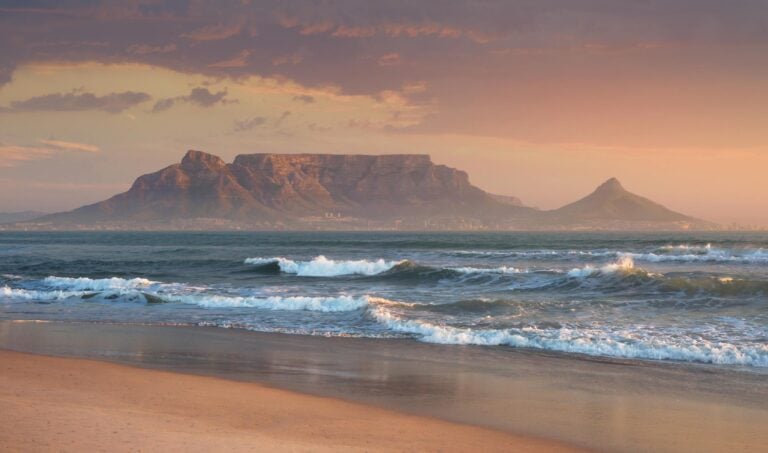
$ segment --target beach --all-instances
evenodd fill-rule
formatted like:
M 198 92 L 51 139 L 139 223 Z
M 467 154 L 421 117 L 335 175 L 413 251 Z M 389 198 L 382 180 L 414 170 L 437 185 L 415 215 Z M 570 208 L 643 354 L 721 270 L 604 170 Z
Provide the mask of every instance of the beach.
M 4 351 L 0 352 L 3 373 L 0 377 L 0 399 L 3 409 L 0 413 L 0 446 L 7 451 L 406 451 L 517 451 L 540 452 L 556 450 L 579 451 L 562 444 L 421 417 L 412 416 L 329 398 L 314 397 L 248 383 L 137 368 L 87 360 L 57 358 Z
M 765 374 L 712 367 L 630 361 L 599 360 L 521 350 L 431 345 L 405 340 L 390 341 L 257 333 L 213 328 L 62 323 L 0 322 L 3 371 L 0 386 L 3 405 L 0 440 L 12 450 L 198 450 L 223 449 L 227 450 L 354 451 L 565 451 L 569 448 L 604 451 L 763 451 L 768 442 Z

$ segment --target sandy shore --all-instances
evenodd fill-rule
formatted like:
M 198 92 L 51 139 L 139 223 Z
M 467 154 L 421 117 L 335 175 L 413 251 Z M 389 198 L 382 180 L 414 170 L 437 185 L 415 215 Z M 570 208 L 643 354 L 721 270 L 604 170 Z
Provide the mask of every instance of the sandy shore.
M 256 384 L 131 367 L 89 360 L 41 356 L 0 350 L 0 450 L 11 451 L 525 451 L 535 452 L 572 450 L 563 444 L 523 437 L 486 429 L 403 414 L 358 404 L 275 389 Z
M 0 350 L 36 354 L 29 357 L 8 352 L 0 357 L 0 440 L 27 451 L 28 441 L 45 451 L 74 440 L 78 450 L 108 448 L 156 450 L 170 445 L 205 450 L 214 445 L 231 450 L 278 446 L 297 450 L 371 450 L 386 447 L 393 450 L 504 450 L 527 451 L 559 449 L 565 444 L 605 452 L 676 452 L 768 451 L 768 371 L 701 365 L 596 358 L 510 348 L 434 345 L 408 340 L 359 339 L 277 334 L 202 327 L 0 321 Z

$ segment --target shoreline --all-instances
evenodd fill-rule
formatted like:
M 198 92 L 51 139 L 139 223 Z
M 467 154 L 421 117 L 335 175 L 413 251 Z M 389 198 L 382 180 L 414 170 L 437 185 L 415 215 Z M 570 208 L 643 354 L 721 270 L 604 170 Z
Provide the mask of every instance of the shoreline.
M 591 357 L 582 358 L 536 351 L 467 346 L 432 345 L 411 340 L 385 340 L 315 337 L 214 328 L 48 322 L 42 323 L 4 321 L 0 323 L 0 348 L 45 355 L 86 358 L 165 372 L 200 375 L 323 398 L 329 398 L 386 410 L 534 439 L 549 439 L 562 444 L 606 451 L 636 451 L 639 446 L 652 451 L 717 451 L 730 450 L 757 451 L 768 446 L 768 435 L 763 428 L 768 422 L 768 385 L 765 373 L 726 369 L 717 366 L 606 359 Z
M 0 412 L 0 446 L 15 451 L 33 451 L 53 449 L 61 451 L 105 450 L 114 451 L 209 451 L 213 450 L 250 451 L 265 449 L 276 451 L 474 451 L 584 451 L 557 442 L 520 436 L 476 427 L 409 415 L 334 399 L 300 394 L 249 383 L 230 381 L 224 379 L 133 367 L 98 361 L 27 354 L 0 349 L 3 372 L 0 376 L 0 401 L 6 410 Z

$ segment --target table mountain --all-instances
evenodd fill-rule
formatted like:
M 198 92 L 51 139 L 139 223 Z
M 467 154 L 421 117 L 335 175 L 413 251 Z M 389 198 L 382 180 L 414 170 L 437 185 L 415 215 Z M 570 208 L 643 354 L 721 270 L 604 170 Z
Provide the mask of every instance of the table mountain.
M 271 229 L 279 228 L 364 229 L 393 228 L 424 229 L 675 229 L 695 227 L 707 228 L 712 225 L 670 210 L 654 202 L 626 191 L 615 178 L 608 181 L 587 197 L 556 210 L 542 211 L 524 206 L 517 198 L 490 194 L 471 184 L 466 172 L 443 165 L 435 165 L 428 155 L 243 154 L 228 164 L 217 156 L 200 151 L 190 150 L 179 163 L 137 178 L 129 190 L 104 201 L 66 212 L 44 216 L 33 223 L 41 227 L 79 227 L 199 229 L 224 228 Z
M 64 213 L 44 217 L 40 221 L 73 223 L 134 221 L 163 222 L 184 219 L 226 219 L 231 221 L 292 222 L 320 219 L 356 219 L 360 221 L 402 221 L 416 225 L 432 222 L 452 223 L 480 218 L 485 221 L 516 216 L 523 218 L 530 216 L 532 209 L 497 201 L 493 196 L 472 185 L 465 172 L 442 165 L 435 165 L 427 155 L 250 154 L 237 156 L 230 165 L 212 154 L 191 150 L 186 153 L 181 162 L 138 178 L 129 190 L 107 200 Z

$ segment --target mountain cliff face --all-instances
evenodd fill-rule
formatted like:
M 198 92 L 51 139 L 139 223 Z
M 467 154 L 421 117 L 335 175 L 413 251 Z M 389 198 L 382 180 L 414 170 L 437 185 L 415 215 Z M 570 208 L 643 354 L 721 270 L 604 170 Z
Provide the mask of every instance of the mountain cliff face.
M 159 171 L 139 177 L 128 191 L 102 202 L 86 206 L 67 213 L 51 215 L 42 220 L 57 222 L 142 221 L 162 221 L 179 219 L 218 218 L 241 221 L 284 222 L 308 217 L 392 220 L 403 217 L 418 223 L 426 220 L 507 216 L 518 210 L 522 216 L 529 209 L 498 202 L 491 195 L 472 185 L 465 172 L 445 166 L 433 164 L 428 155 L 396 155 L 260 154 L 238 155 L 230 165 L 213 155 L 198 151 L 189 151 L 180 162 Z
M 237 156 L 231 164 L 216 156 L 199 151 L 188 151 L 179 163 L 137 178 L 130 189 L 107 200 L 67 212 L 45 216 L 35 221 L 40 225 L 92 227 L 105 225 L 111 228 L 191 228 L 195 229 L 224 228 L 272 229 L 277 228 L 364 229 L 391 228 L 430 229 L 664 229 L 709 228 L 713 225 L 670 210 L 654 202 L 626 191 L 615 178 L 609 180 L 587 197 L 554 211 L 542 211 L 524 206 L 517 198 L 490 194 L 472 185 L 466 172 L 433 163 L 427 155 L 250 154 Z

